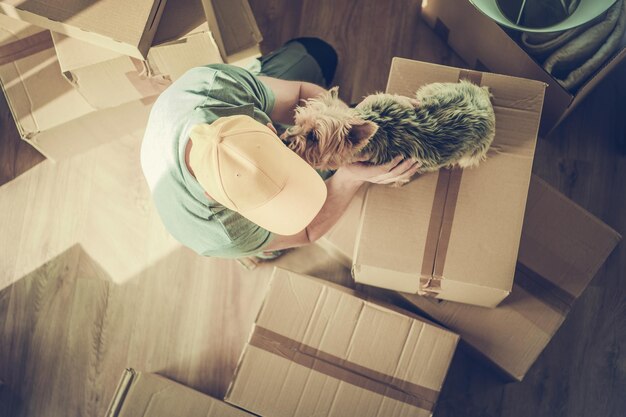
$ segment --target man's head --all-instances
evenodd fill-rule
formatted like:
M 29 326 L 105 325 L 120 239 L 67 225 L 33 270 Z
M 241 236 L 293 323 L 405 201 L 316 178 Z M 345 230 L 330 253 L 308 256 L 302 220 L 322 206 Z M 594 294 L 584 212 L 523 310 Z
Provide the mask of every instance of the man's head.
M 326 198 L 326 186 L 315 170 L 296 154 L 285 146 L 271 129 L 247 116 L 239 115 L 220 118 L 211 124 L 200 124 L 193 126 L 189 134 L 192 144 L 189 156 L 189 165 L 199 183 L 212 198 L 229 209 L 236 211 L 254 223 L 274 233 L 285 235 L 293 235 L 304 229 L 318 213 Z
M 377 125 L 360 117 L 357 112 L 341 100 L 338 95 L 338 88 L 335 87 L 315 98 L 307 100 L 305 105 L 296 108 L 295 119 L 295 125 L 289 128 L 281 137 L 286 142 L 290 148 L 315 168 L 325 170 L 337 169 L 341 166 L 360 160 L 363 156 L 358 153 L 365 148 L 378 129 Z

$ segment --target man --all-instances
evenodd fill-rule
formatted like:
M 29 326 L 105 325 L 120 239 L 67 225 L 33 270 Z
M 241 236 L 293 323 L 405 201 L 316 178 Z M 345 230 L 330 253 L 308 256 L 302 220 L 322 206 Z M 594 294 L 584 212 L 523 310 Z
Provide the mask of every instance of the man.
M 325 43 L 316 39 L 301 39 L 289 43 L 279 50 L 260 59 L 258 76 L 247 70 L 224 64 L 211 65 L 192 69 L 171 85 L 156 101 L 150 115 L 141 151 L 141 163 L 157 209 L 166 228 L 175 238 L 201 255 L 232 258 L 246 257 L 308 244 L 323 236 L 339 218 L 358 189 L 365 182 L 384 184 L 410 178 L 418 168 L 413 161 L 395 161 L 391 164 L 377 167 L 359 163 L 342 167 L 325 181 L 303 160 L 285 146 L 278 137 L 274 124 L 293 124 L 294 109 L 303 100 L 314 97 L 326 90 L 314 83 L 327 85 L 334 73 L 333 50 Z

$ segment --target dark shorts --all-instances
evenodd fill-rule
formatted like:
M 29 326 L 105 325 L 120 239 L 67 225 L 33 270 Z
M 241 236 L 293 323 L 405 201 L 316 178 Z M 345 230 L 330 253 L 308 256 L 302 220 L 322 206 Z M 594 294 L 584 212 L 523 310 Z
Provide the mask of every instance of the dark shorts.
M 303 81 L 313 83 L 322 86 L 326 86 L 326 82 L 319 64 L 307 51 L 305 47 L 297 41 L 293 41 L 272 52 L 259 58 L 261 66 L 260 75 L 293 81 Z

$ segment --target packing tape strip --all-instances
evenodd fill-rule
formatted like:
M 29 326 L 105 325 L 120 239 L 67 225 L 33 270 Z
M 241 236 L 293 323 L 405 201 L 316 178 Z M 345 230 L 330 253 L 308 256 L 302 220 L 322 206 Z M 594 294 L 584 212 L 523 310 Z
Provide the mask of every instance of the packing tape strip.
M 450 240 L 451 232 L 463 170 L 458 168 L 440 169 L 431 212 L 422 263 L 420 282 L 420 294 L 428 296 L 436 296 L 441 287 L 441 282 Z M 458 81 L 467 80 L 477 85 L 482 83 L 482 72 L 464 69 L 459 72 Z
M 439 392 L 365 367 L 319 350 L 260 326 L 255 326 L 249 344 L 263 350 L 282 357 L 307 368 L 367 390 L 428 411 L 433 411 Z
M 516 266 L 517 272 L 514 283 L 536 298 L 563 315 L 567 315 L 576 298 L 576 297 L 523 264 L 518 262 Z
M 423 256 L 420 282 L 423 289 L 430 288 L 431 280 L 433 274 L 437 249 L 445 205 L 445 203 L 450 176 L 450 170 L 443 169 L 438 172 L 438 178 L 433 200 Z
M 433 276 L 437 278 L 443 278 L 443 272 L 449 244 L 450 240 L 452 225 L 459 192 L 463 170 L 459 168 L 454 168 L 450 170 L 450 177 L 447 191 L 447 195 L 443 214 L 439 240 L 437 247 L 437 251 L 434 265 Z
M 481 72 L 472 70 L 462 69 L 459 74 L 459 81 L 464 80 L 466 80 L 472 82 L 472 83 L 480 86 L 482 81 L 483 74 Z
M 45 30 L 16 41 L 0 46 L 0 66 L 14 61 L 54 47 L 51 35 L 49 31 Z

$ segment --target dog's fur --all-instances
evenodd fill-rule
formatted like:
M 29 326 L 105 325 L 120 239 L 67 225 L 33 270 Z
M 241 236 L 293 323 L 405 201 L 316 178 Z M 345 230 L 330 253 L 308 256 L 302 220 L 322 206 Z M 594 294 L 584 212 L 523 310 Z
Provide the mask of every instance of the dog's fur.
M 475 166 L 484 159 L 495 135 L 495 118 L 488 89 L 465 81 L 457 83 L 435 83 L 426 85 L 417 91 L 415 100 L 402 96 L 380 93 L 368 96 L 353 109 L 338 98 L 338 87 L 334 88 L 317 98 L 305 101 L 305 105 L 296 109 L 295 124 L 281 136 L 288 146 L 315 168 L 324 170 L 335 169 L 343 165 L 364 159 L 375 165 L 385 164 L 401 154 L 404 158 L 415 158 L 421 165 L 420 172 L 434 171 L 440 168 L 457 165 L 463 168 Z

